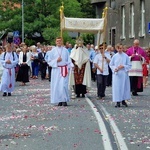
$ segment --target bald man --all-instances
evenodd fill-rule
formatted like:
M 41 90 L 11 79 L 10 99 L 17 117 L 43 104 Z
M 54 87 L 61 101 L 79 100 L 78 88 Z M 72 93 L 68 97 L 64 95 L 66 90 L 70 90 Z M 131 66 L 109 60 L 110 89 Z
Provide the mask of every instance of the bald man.
M 131 91 L 133 96 L 138 96 L 137 92 L 143 92 L 143 75 L 142 64 L 143 64 L 146 57 L 146 53 L 139 45 L 139 41 L 137 38 L 135 41 L 134 39 L 133 46 L 131 47 L 127 50 L 127 54 L 130 58 L 130 59 L 132 66 L 131 70 L 129 71 L 130 81 L 131 87 Z

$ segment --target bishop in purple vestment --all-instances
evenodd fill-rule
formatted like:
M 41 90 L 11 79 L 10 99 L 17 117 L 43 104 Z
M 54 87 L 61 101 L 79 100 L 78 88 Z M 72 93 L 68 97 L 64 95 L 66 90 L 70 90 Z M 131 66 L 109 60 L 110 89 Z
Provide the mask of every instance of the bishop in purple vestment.
M 129 72 L 131 87 L 131 91 L 133 96 L 137 96 L 138 95 L 137 92 L 143 92 L 143 75 L 142 64 L 143 64 L 146 57 L 146 52 L 140 47 L 139 46 L 139 40 L 135 39 L 137 40 L 134 40 L 133 46 L 128 49 L 127 51 L 127 55 L 129 56 L 132 66 L 130 71 Z

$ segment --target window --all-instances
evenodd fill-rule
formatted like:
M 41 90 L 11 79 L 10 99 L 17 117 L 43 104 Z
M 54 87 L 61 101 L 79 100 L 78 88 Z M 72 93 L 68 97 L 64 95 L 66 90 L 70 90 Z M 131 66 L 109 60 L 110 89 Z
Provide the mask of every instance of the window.
M 129 15 L 130 21 L 129 20 L 130 25 L 130 29 L 129 32 L 130 30 L 129 35 L 130 38 L 134 38 L 135 37 L 134 26 L 134 5 L 132 2 L 130 5 L 130 17 Z
M 141 0 L 140 3 L 140 10 L 141 14 L 140 19 L 140 32 L 139 36 L 143 37 L 144 35 L 145 37 L 145 5 L 144 0 Z
M 110 7 L 113 9 L 117 8 L 116 7 L 116 1 L 114 0 L 110 0 Z
M 125 39 L 125 6 L 122 6 L 121 9 L 121 33 L 122 31 L 121 39 Z

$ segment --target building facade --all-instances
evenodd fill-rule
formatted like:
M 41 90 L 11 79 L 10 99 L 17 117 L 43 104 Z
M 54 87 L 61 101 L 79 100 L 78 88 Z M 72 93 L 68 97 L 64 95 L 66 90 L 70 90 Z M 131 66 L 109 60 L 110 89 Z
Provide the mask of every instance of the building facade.
M 113 46 L 118 43 L 121 43 L 131 47 L 132 44 L 134 39 L 139 39 L 140 41 L 140 45 L 143 47 L 150 47 L 150 7 L 149 9 L 150 4 L 150 0 L 91 0 L 91 2 L 95 7 L 96 13 L 96 17 L 101 19 L 102 15 L 103 9 L 106 5 L 108 6 L 107 29 L 107 43 L 113 45 Z

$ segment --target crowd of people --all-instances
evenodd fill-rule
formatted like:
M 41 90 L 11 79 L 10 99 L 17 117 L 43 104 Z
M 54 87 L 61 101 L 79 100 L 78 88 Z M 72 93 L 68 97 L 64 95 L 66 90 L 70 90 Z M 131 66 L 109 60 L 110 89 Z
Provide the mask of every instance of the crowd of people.
M 129 100 L 131 97 L 131 91 L 133 96 L 137 96 L 139 92 L 143 92 L 143 87 L 145 88 L 148 84 L 149 65 L 150 59 L 150 48 L 141 48 L 139 45 L 139 40 L 134 40 L 133 46 L 129 46 L 118 44 L 114 47 L 105 43 L 95 46 L 91 44 L 84 45 L 84 41 L 80 38 L 76 40 L 76 44 L 72 47 L 72 45 L 68 42 L 64 45 L 61 37 L 56 37 L 56 46 L 44 45 L 38 42 L 37 44 L 29 47 L 24 43 L 17 45 L 8 42 L 5 47 L 0 47 L 0 74 L 1 78 L 0 91 L 2 91 L 4 96 L 11 96 L 15 86 L 15 81 L 20 82 L 20 86 L 25 86 L 27 82 L 29 82 L 30 78 L 35 79 L 41 78 L 41 80 L 48 79 L 51 85 L 51 103 L 54 104 L 58 103 L 58 106 L 67 106 L 67 102 L 69 102 L 70 98 L 68 87 L 73 87 L 77 97 L 85 97 L 85 94 L 90 90 L 91 86 L 91 81 L 96 82 L 97 88 L 97 99 L 104 99 L 105 95 L 105 91 L 108 86 L 112 86 L 112 100 L 116 103 L 115 107 L 120 107 L 121 105 L 128 106 L 125 100 Z

